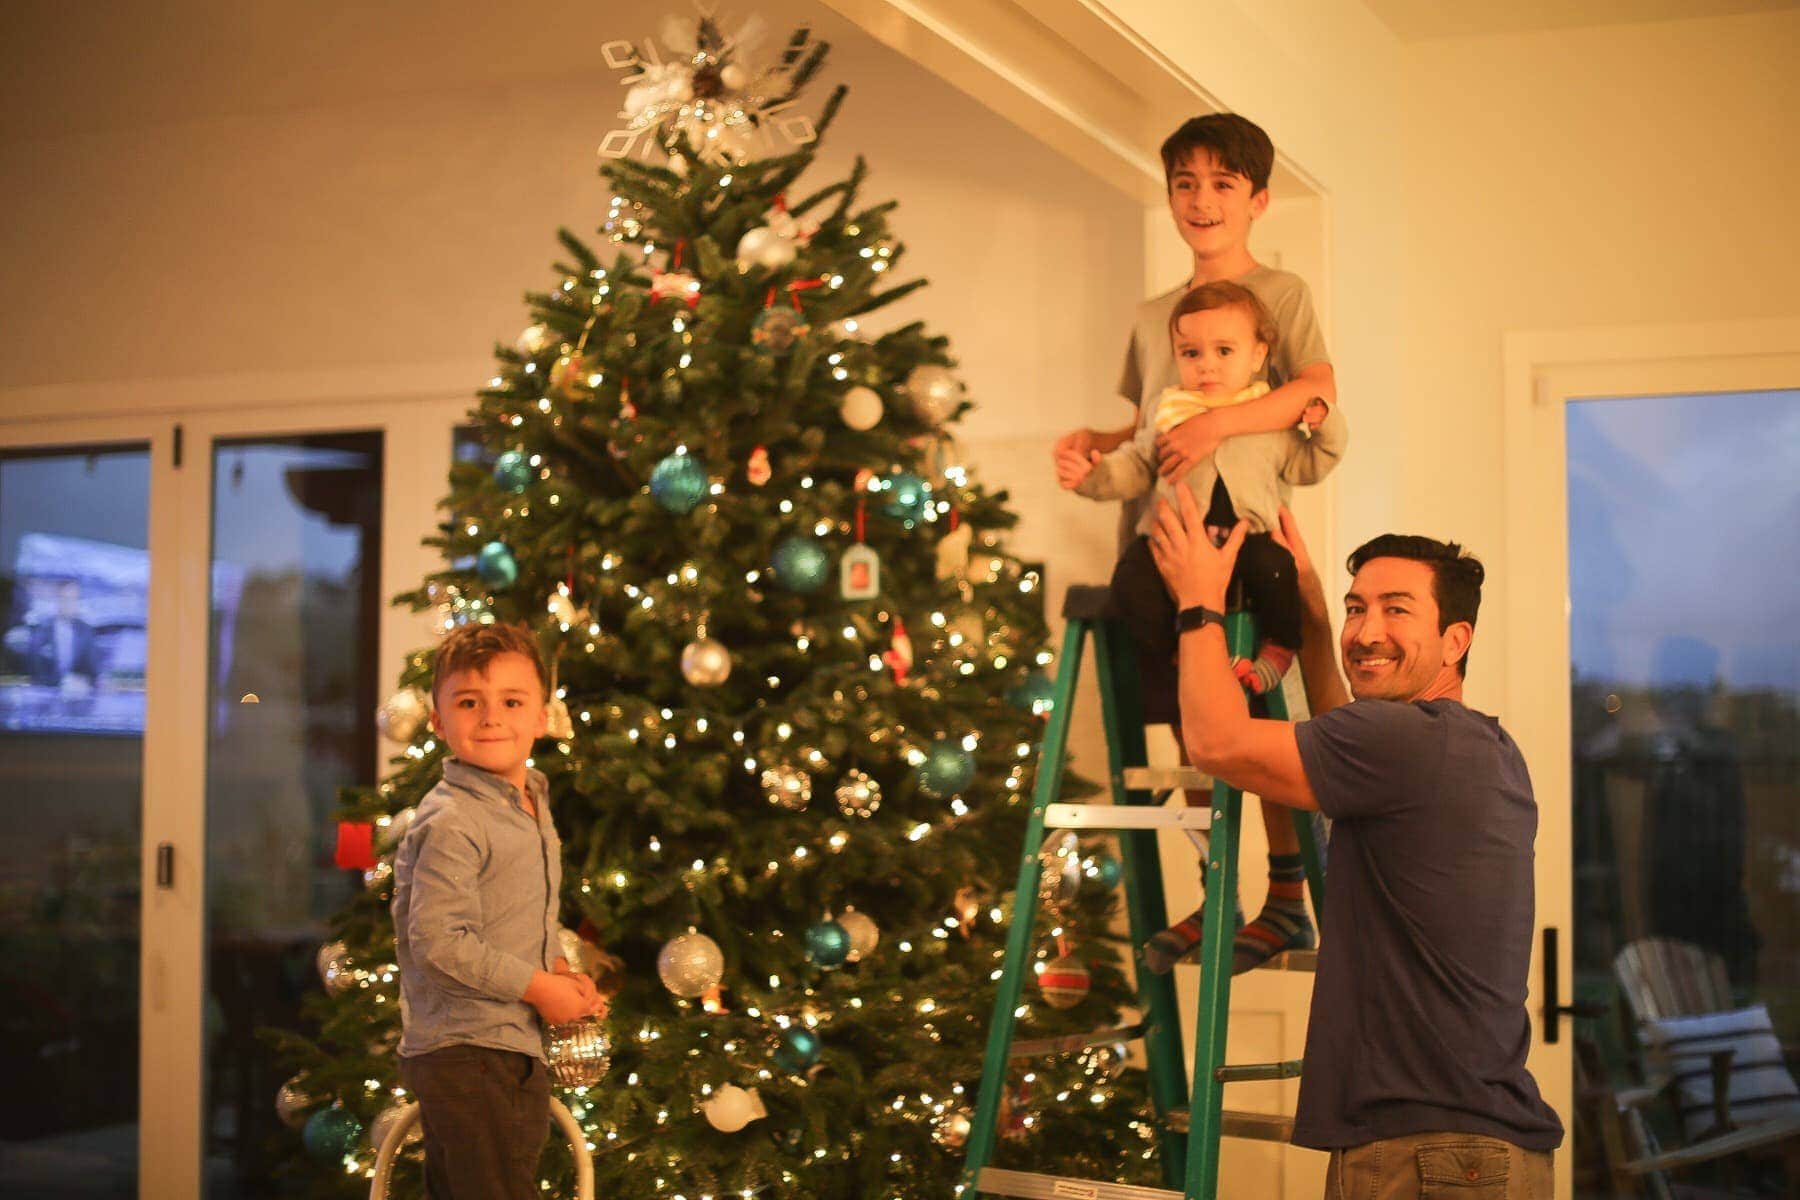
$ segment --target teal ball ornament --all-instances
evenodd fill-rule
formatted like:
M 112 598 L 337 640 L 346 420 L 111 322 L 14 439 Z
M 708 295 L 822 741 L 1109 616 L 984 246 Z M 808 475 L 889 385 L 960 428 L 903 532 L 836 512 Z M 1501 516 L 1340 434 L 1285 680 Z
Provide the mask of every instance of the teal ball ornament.
M 533 473 L 527 457 L 523 451 L 511 450 L 503 453 L 495 460 L 492 473 L 495 484 L 504 490 L 513 493 L 521 493 L 530 485 Z
M 837 967 L 847 961 L 851 948 L 851 938 L 845 927 L 836 920 L 829 918 L 808 927 L 803 938 L 809 960 L 822 967 Z
M 302 1138 L 307 1154 L 324 1161 L 340 1159 L 356 1145 L 362 1133 L 362 1125 L 347 1111 L 336 1106 L 315 1112 L 307 1121 L 303 1129 Z
M 957 741 L 947 738 L 938 738 L 925 752 L 925 757 L 914 767 L 919 789 L 932 799 L 947 799 L 961 793 L 972 781 L 975 769 L 974 757 Z
M 482 582 L 494 590 L 503 590 L 512 586 L 518 579 L 519 567 L 509 547 L 499 541 L 491 541 L 483 546 L 477 555 L 476 570 Z
M 661 507 L 675 515 L 684 515 L 692 511 L 704 498 L 708 489 L 708 480 L 704 468 L 695 456 L 679 452 L 661 459 L 653 469 L 649 484 L 652 495 Z
M 1094 866 L 1097 879 L 1105 887 L 1110 890 L 1116 888 L 1122 880 L 1123 869 L 1121 861 L 1115 856 L 1109 853 L 1099 853 L 1094 858 Z
M 881 511 L 890 518 L 903 521 L 916 521 L 922 519 L 929 510 L 931 497 L 929 484 L 919 476 L 906 470 L 895 470 L 881 480 Z
M 1007 692 L 1007 702 L 1040 716 L 1047 715 L 1054 709 L 1055 681 L 1043 670 L 1034 670 Z
M 772 564 L 778 584 L 787 591 L 798 593 L 810 593 L 821 587 L 831 572 L 825 549 L 818 539 L 810 536 L 796 535 L 787 538 L 777 545 L 772 558 Z
M 822 1055 L 822 1042 L 815 1032 L 803 1026 L 795 1025 L 782 1032 L 780 1042 L 773 1056 L 775 1064 L 782 1069 L 794 1074 L 802 1073 L 816 1064 Z

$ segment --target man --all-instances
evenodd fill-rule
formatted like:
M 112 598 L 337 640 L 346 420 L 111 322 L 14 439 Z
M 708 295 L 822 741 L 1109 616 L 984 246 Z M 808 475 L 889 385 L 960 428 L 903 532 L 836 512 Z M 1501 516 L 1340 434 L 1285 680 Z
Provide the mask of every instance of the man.
M 1531 1029 L 1524 1007 L 1533 933 L 1533 848 L 1537 811 L 1523 757 L 1497 721 L 1462 705 L 1463 683 L 1484 570 L 1456 544 L 1385 534 L 1352 553 L 1340 650 L 1349 693 L 1330 652 L 1331 632 L 1322 586 L 1288 511 L 1281 511 L 1282 540 L 1295 557 L 1304 614 L 1300 658 L 1313 719 L 1299 723 L 1252 719 L 1229 661 L 1222 625 L 1226 586 L 1246 530 L 1241 522 L 1221 548 L 1211 545 L 1188 490 L 1177 489 L 1178 509 L 1161 504 L 1152 550 L 1181 612 L 1180 699 L 1183 742 L 1198 767 L 1266 800 L 1332 816 L 1331 877 L 1293 1141 L 1330 1152 L 1327 1199 L 1406 1200 L 1454 1185 L 1495 1200 L 1551 1197 L 1551 1153 L 1562 1140 L 1562 1127 L 1524 1066 Z

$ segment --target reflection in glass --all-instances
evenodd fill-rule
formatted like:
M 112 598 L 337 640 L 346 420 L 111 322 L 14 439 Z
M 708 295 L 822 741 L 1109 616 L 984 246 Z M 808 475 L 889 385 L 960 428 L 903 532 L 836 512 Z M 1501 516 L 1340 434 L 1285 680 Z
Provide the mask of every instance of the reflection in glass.
M 150 465 L 145 447 L 0 455 L 0 776 L 7 830 L 0 847 L 0 1066 L 0 1194 L 9 1197 L 135 1197 L 137 1192 L 141 812 L 145 650 L 149 569 L 146 520 Z
M 340 787 L 373 781 L 383 437 L 378 432 L 217 443 L 214 451 L 212 662 L 207 788 L 208 1051 L 207 1194 L 215 1198 L 275 1195 L 266 1166 L 295 1134 L 278 1123 L 272 1101 L 284 1078 L 258 1031 L 299 1028 L 300 999 L 320 985 L 312 965 L 330 915 L 342 907 L 361 877 L 333 866 L 335 798 Z
M 1695 1151 L 1673 1182 L 1733 1185 L 1740 1195 L 1790 1196 L 1799 1185 L 1784 1160 L 1796 1137 L 1728 1154 L 1707 1147 L 1718 1134 L 1711 1057 L 1683 1060 L 1671 1047 L 1701 1014 L 1737 1013 L 1732 1027 L 1766 1032 L 1734 1034 L 1726 1116 L 1739 1129 L 1800 1115 L 1800 1099 L 1771 1095 L 1798 1074 L 1793 1049 L 1800 1040 L 1800 573 L 1800 393 L 1596 399 L 1567 406 L 1577 1000 L 1606 1008 L 1607 1017 L 1578 1022 L 1577 1191 L 1586 1197 L 1616 1194 L 1611 1171 L 1646 1145 Z M 1643 1126 L 1610 1124 L 1630 1084 L 1661 1081 L 1674 1073 L 1684 1078 L 1625 1115 Z M 1770 1073 L 1751 1078 L 1752 1059 L 1762 1060 Z

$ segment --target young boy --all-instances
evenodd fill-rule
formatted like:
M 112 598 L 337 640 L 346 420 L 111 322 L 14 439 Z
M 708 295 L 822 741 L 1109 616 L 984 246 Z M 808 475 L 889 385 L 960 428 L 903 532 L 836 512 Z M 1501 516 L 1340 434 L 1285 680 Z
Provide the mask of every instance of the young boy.
M 393 910 L 405 1016 L 399 1051 L 403 1081 L 419 1100 L 424 1133 L 427 1193 L 434 1200 L 538 1198 L 537 1164 L 549 1127 L 549 1084 L 540 1023 L 559 1024 L 606 1011 L 591 980 L 572 971 L 558 951 L 560 842 L 548 812 L 545 776 L 527 766 L 535 740 L 545 733 L 548 680 L 533 636 L 520 625 L 470 623 L 450 632 L 436 652 L 431 726 L 451 751 L 438 786 L 425 798 L 396 855 Z
M 1274 154 L 1268 134 L 1244 117 L 1227 113 L 1191 118 L 1166 139 L 1161 149 L 1171 215 L 1193 258 L 1189 281 L 1138 306 L 1118 393 L 1138 408 L 1134 422 L 1114 431 L 1076 430 L 1059 439 L 1053 452 L 1060 482 L 1071 489 L 1099 453 L 1111 451 L 1146 427 L 1154 398 L 1179 382 L 1168 331 L 1175 303 L 1191 288 L 1217 281 L 1235 282 L 1256 294 L 1272 316 L 1277 333 L 1265 370 L 1272 389 L 1264 396 L 1206 411 L 1155 437 L 1158 474 L 1175 481 L 1209 458 L 1227 438 L 1293 430 L 1315 399 L 1336 409 L 1336 382 L 1306 285 L 1298 276 L 1259 264 L 1248 248 L 1249 228 L 1267 209 Z M 1235 967 L 1248 970 L 1283 949 L 1308 945 L 1314 935 L 1304 907 L 1303 869 L 1290 816 L 1267 801 L 1262 805 L 1270 852 L 1270 898 L 1261 915 L 1238 934 Z M 1172 662 L 1140 655 L 1146 720 L 1178 726 L 1176 675 Z M 1150 966 L 1164 970 L 1199 941 L 1199 910 L 1161 934 L 1145 955 Z M 1129 547 L 1150 508 L 1152 492 L 1121 506 L 1121 550 Z

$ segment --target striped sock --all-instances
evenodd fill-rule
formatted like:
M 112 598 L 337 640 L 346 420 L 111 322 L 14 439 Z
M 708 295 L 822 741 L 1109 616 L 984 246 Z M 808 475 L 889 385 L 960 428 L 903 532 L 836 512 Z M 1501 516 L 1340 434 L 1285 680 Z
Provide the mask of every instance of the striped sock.
M 1302 855 L 1269 855 L 1270 875 L 1268 898 L 1259 916 L 1239 931 L 1234 942 L 1234 975 L 1260 967 L 1277 954 L 1290 949 L 1311 949 L 1315 944 L 1315 933 L 1305 907 L 1305 876 Z
M 1167 974 L 1179 962 L 1195 951 L 1200 946 L 1203 936 L 1204 903 L 1185 918 L 1151 937 L 1143 946 L 1144 963 L 1154 974 Z M 1238 930 L 1244 929 L 1244 919 L 1240 906 L 1236 906 L 1235 925 Z M 1234 941 L 1234 957 L 1237 952 Z
M 1289 668 L 1295 655 L 1293 650 L 1270 641 L 1264 641 L 1251 668 L 1250 678 L 1244 682 L 1255 694 L 1266 694 L 1278 690 L 1282 678 Z

